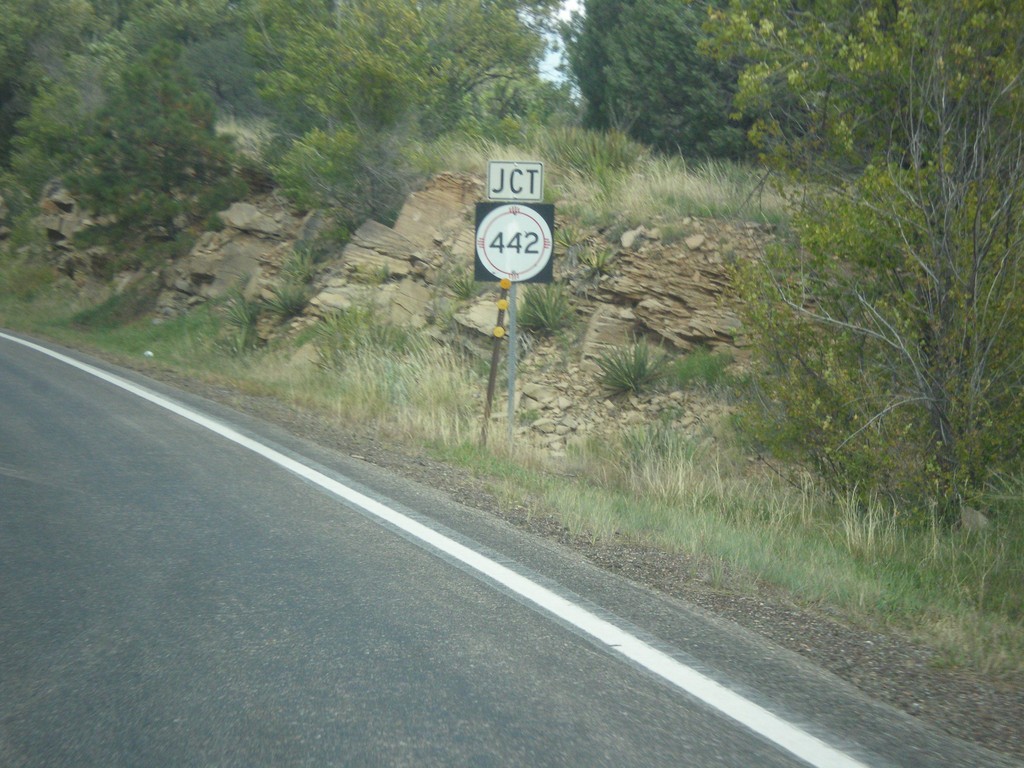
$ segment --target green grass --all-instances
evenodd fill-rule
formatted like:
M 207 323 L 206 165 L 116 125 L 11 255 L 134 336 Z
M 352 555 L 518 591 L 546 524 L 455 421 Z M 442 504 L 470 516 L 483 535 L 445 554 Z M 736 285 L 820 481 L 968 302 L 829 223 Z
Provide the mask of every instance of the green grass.
M 714 353 L 702 348 L 698 348 L 682 357 L 673 361 L 667 365 L 666 378 L 672 385 L 680 389 L 687 389 L 696 387 L 713 388 L 727 382 L 729 366 L 733 363 L 733 357 L 728 353 Z
M 53 283 L 55 279 L 52 269 L 47 266 L 29 263 L 13 264 L 1 274 L 0 278 L 6 285 L 12 295 L 21 300 L 30 300 L 48 289 Z
M 68 319 L 26 323 L 67 344 L 97 350 L 141 368 L 149 366 L 296 403 L 328 422 L 371 425 L 380 436 L 424 448 L 485 478 L 503 502 L 561 520 L 573 533 L 595 541 L 632 540 L 690 556 L 721 589 L 753 591 L 767 584 L 805 607 L 826 606 L 849 621 L 904 632 L 936 649 L 940 662 L 1002 676 L 1024 675 L 1024 625 L 1020 588 L 1024 558 L 1024 504 L 1020 481 L 1009 480 L 993 502 L 1001 512 L 988 529 L 974 533 L 900 526 L 880 503 L 865 511 L 853 500 L 833 499 L 809 481 L 800 488 L 748 473 L 744 458 L 705 447 L 660 424 L 635 428 L 612 440 L 595 441 L 573 452 L 556 474 L 548 462 L 521 447 L 510 449 L 499 441 L 485 450 L 477 443 L 484 382 L 456 352 L 377 322 L 365 308 L 334 319 L 330 338 L 336 365 L 296 367 L 291 361 L 296 346 L 284 341 L 237 356 L 224 356 L 225 320 L 217 308 L 208 306 L 158 325 L 144 319 L 116 327 L 74 325 Z M 0 320 L 11 326 L 11 304 L 0 303 Z M 326 343 L 319 331 L 315 343 Z
M 324 367 L 340 371 L 360 361 L 365 350 L 399 359 L 421 349 L 425 344 L 423 338 L 415 332 L 382 319 L 377 308 L 367 305 L 358 305 L 329 314 L 316 328 L 315 344 Z

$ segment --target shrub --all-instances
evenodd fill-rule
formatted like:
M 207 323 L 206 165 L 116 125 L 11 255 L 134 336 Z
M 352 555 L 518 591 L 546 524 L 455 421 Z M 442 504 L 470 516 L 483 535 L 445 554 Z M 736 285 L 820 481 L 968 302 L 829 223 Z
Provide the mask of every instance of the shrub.
M 728 366 L 734 361 L 729 353 L 715 353 L 703 348 L 698 348 L 681 358 L 672 362 L 668 367 L 668 377 L 674 385 L 682 389 L 698 386 L 712 387 L 726 380 Z
M 234 329 L 235 333 L 231 341 L 232 352 L 240 353 L 252 349 L 258 344 L 257 325 L 260 313 L 260 305 L 258 301 L 248 299 L 237 289 L 230 294 L 226 307 L 226 318 L 228 325 Z
M 611 394 L 639 393 L 650 389 L 664 378 L 668 361 L 667 355 L 660 351 L 653 351 L 649 345 L 643 342 L 637 342 L 627 349 L 617 349 L 602 355 L 598 358 L 597 363 L 601 371 L 600 380 L 603 387 Z
M 110 329 L 135 321 L 154 309 L 159 291 L 159 286 L 155 280 L 147 280 L 129 286 L 119 293 L 114 294 L 99 304 L 76 313 L 72 319 L 72 324 L 80 328 L 99 329 Z
M 307 305 L 310 297 L 310 291 L 304 283 L 287 280 L 270 289 L 271 296 L 267 301 L 267 307 L 270 312 L 281 320 L 287 320 L 301 314 Z
M 378 310 L 370 306 L 355 306 L 330 314 L 317 326 L 315 342 L 323 367 L 342 370 L 351 358 L 361 350 L 372 348 L 386 355 L 406 355 L 422 347 L 421 338 L 410 330 L 380 319 Z
M 211 211 L 246 192 L 244 182 L 231 178 L 231 149 L 229 140 L 214 134 L 214 105 L 180 63 L 180 46 L 165 41 L 125 68 L 96 117 L 95 129 L 85 133 L 82 140 L 83 161 L 68 178 L 69 185 L 86 206 L 98 214 L 113 214 L 137 231 L 164 232 L 166 237 L 185 227 L 183 220 L 202 220 Z
M 546 285 L 534 285 L 529 287 L 525 294 L 522 306 L 518 315 L 518 322 L 525 329 L 543 333 L 553 333 L 569 326 L 575 318 L 567 290 L 562 284 L 553 283 Z

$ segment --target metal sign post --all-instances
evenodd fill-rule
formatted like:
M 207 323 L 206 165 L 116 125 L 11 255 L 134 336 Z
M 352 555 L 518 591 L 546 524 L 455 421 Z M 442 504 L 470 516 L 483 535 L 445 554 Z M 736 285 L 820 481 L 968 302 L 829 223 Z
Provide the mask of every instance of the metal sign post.
M 476 209 L 475 258 L 474 279 L 478 281 L 501 281 L 502 290 L 494 342 L 482 433 L 483 443 L 486 443 L 501 338 L 506 335 L 502 322 L 504 313 L 508 315 L 508 371 L 507 404 L 508 438 L 511 446 L 514 436 L 515 394 L 517 355 L 517 285 L 521 282 L 549 283 L 553 280 L 554 205 L 539 203 L 543 198 L 543 163 L 528 161 L 491 161 L 488 165 L 488 197 L 496 202 L 478 203 Z
M 514 435 L 515 391 L 517 355 L 517 282 L 512 282 L 510 287 L 508 315 L 509 321 L 509 336 L 507 360 L 508 381 L 507 388 L 507 426 L 509 446 L 513 443 Z

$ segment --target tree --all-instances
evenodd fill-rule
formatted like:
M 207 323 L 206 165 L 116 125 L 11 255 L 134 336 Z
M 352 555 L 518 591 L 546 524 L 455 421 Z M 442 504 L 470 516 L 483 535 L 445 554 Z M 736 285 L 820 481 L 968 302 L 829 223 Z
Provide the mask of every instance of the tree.
M 305 114 L 305 128 L 380 130 L 404 121 L 415 121 L 430 136 L 455 128 L 465 110 L 471 108 L 471 96 L 494 81 L 535 73 L 545 43 L 529 21 L 541 22 L 553 4 L 550 0 L 490 0 L 431 0 L 422 3 L 409 0 L 353 0 L 333 3 L 260 0 L 252 41 L 262 66 L 264 94 L 285 110 Z
M 737 66 L 717 62 L 701 50 L 706 9 L 705 3 L 652 0 L 586 0 L 584 14 L 576 13 L 562 31 L 570 69 L 585 103 L 585 124 L 596 129 L 616 128 L 627 132 L 634 139 L 667 152 L 679 152 L 688 156 L 740 157 L 748 151 L 744 125 L 730 118 L 732 96 L 736 87 Z
M 550 10 L 551 0 L 349 0 L 345 2 L 259 0 L 249 41 L 259 63 L 262 94 L 272 104 L 281 127 L 294 137 L 275 159 L 276 171 L 292 195 L 310 205 L 317 202 L 343 206 L 354 220 L 367 214 L 385 219 L 395 213 L 411 182 L 401 152 L 415 136 L 433 137 L 476 120 L 492 99 L 495 83 L 513 83 L 530 73 L 537 80 L 536 65 L 544 45 L 535 28 Z M 504 99 L 503 106 L 517 103 Z
M 401 0 L 337 2 L 333 3 L 262 0 L 251 39 L 262 69 L 261 80 L 264 95 L 283 111 L 305 116 L 299 130 L 345 128 L 358 131 L 382 131 L 405 119 L 423 92 L 424 47 L 422 21 L 413 4 Z
M 805 451 L 839 485 L 937 508 L 951 518 L 998 472 L 1021 472 L 1020 439 L 1024 425 L 1024 169 L 1024 3 L 963 0 L 946 3 L 834 0 L 785 5 L 767 0 L 736 0 L 712 19 L 720 55 L 740 53 L 752 62 L 742 73 L 738 104 L 761 114 L 754 132 L 769 159 L 800 185 L 803 195 L 795 222 L 798 243 L 769 253 L 747 276 L 748 320 L 761 351 L 769 414 L 777 432 L 801 439 Z
M 89 3 L 84 0 L 57 2 L 53 0 L 0 0 L 0 82 L 0 168 L 8 166 L 17 123 L 29 113 L 32 101 L 43 82 L 60 78 L 66 71 L 66 57 L 83 49 L 89 34 L 96 29 L 96 19 Z
M 212 101 L 202 93 L 180 61 L 180 46 L 166 42 L 153 48 L 142 58 L 128 66 L 96 118 L 94 129 L 84 142 L 82 163 L 69 180 L 74 192 L 96 213 L 113 215 L 123 224 L 144 232 L 150 230 L 170 236 L 189 222 L 189 218 L 204 214 L 201 194 L 231 173 L 229 145 L 214 132 L 214 111 Z
M 428 137 L 456 128 L 466 114 L 474 114 L 485 92 L 522 82 L 538 80 L 537 69 L 545 47 L 543 37 L 528 22 L 530 16 L 542 23 L 552 3 L 496 2 L 480 2 L 476 0 L 437 0 L 422 5 L 425 31 L 425 84 L 427 91 L 421 123 Z

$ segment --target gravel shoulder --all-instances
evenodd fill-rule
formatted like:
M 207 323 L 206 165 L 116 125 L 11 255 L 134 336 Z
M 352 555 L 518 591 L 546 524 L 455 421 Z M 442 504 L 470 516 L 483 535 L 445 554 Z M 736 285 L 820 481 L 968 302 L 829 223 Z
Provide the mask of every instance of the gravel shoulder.
M 387 443 L 366 429 L 343 430 L 293 406 L 271 398 L 251 396 L 183 378 L 178 374 L 146 367 L 146 375 L 272 423 L 301 438 L 366 461 L 448 494 L 453 500 L 500 517 L 516 527 L 573 549 L 600 567 L 724 617 L 796 653 L 854 685 L 870 697 L 888 703 L 953 736 L 1024 761 L 1024 680 L 1001 680 L 939 665 L 933 652 L 896 634 L 872 632 L 846 625 L 835 616 L 805 610 L 768 588 L 734 593 L 712 584 L 704 563 L 629 542 L 596 542 L 572 534 L 558 521 L 503 504 L 470 472 L 438 461 L 403 446 Z

